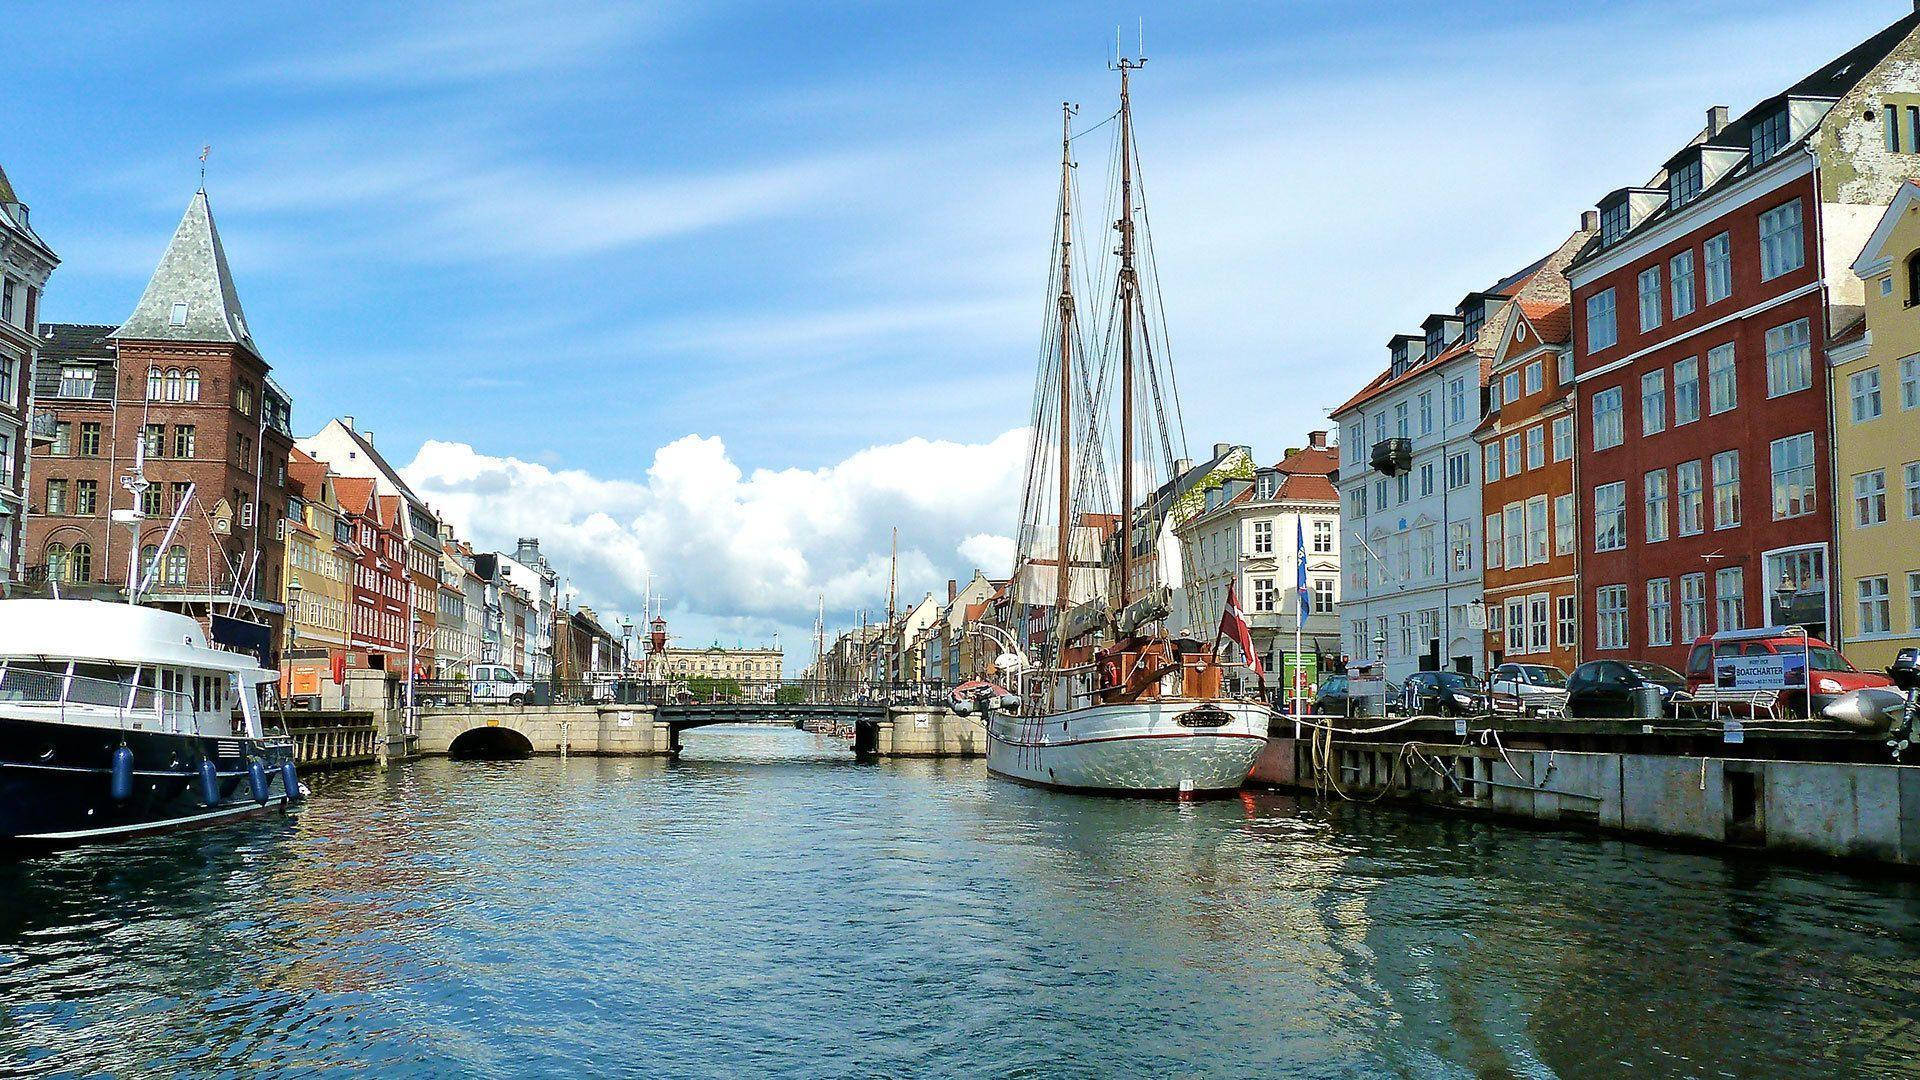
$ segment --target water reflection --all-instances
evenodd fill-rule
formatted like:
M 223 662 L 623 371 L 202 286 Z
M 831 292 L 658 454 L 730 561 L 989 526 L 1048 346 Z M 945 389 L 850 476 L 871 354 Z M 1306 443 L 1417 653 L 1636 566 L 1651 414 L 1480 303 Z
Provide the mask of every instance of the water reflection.
M 682 760 L 586 758 L 424 764 L 324 779 L 298 816 L 0 864 L 0 1072 L 363 1072 L 430 1075 L 1120 1075 L 1787 1075 L 1907 1072 L 1920 1046 L 1904 1008 L 1920 988 L 1920 893 L 1911 885 L 1267 794 L 1189 805 L 1060 796 L 990 780 L 977 761 L 854 762 L 837 743 L 790 730 L 689 731 Z

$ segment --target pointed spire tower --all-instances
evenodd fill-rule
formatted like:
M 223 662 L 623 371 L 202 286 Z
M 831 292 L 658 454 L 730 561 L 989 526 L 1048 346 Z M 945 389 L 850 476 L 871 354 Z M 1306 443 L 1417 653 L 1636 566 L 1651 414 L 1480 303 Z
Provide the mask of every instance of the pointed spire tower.
M 239 345 L 258 359 L 262 355 L 252 340 L 204 188 L 195 193 L 155 271 L 131 315 L 111 336 L 119 340 L 224 343 Z

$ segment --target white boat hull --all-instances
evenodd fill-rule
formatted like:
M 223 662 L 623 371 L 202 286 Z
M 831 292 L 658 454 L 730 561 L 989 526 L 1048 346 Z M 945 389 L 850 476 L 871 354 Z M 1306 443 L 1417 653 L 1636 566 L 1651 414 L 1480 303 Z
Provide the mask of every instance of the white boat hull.
M 1241 788 L 1265 745 L 1270 711 L 1262 704 L 1241 701 L 1178 699 L 1088 707 L 1043 717 L 994 715 L 989 722 L 988 767 L 991 772 L 1013 780 L 1060 789 L 1119 794 L 1200 794 L 1229 792 Z M 1210 709 L 1225 713 L 1226 723 L 1205 728 L 1180 722 L 1197 709 Z

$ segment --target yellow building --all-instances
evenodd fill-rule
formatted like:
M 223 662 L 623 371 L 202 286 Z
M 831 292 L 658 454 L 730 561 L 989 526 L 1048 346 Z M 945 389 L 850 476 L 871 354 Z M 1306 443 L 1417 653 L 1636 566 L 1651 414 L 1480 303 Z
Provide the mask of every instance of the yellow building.
M 1837 552 L 1836 581 L 1842 601 L 1842 646 L 1849 659 L 1864 670 L 1884 669 L 1900 648 L 1920 645 L 1920 181 L 1909 180 L 1901 186 L 1852 268 L 1865 284 L 1865 324 L 1839 334 L 1828 349 L 1833 406 Z
M 350 558 L 340 545 L 352 535 L 342 518 L 328 467 L 295 449 L 290 456 L 288 471 L 289 500 L 285 542 L 284 599 L 289 609 L 287 649 L 294 655 L 324 656 L 349 646 Z

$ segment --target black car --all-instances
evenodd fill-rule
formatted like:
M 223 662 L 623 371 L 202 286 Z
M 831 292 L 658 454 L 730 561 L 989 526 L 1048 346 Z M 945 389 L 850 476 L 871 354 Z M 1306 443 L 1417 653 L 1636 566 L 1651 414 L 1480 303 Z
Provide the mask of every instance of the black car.
M 1315 694 L 1311 708 L 1313 714 L 1325 716 L 1350 716 L 1352 705 L 1349 695 L 1348 675 L 1335 673 L 1322 681 Z M 1389 682 L 1386 686 L 1386 701 L 1390 703 L 1398 701 L 1401 688 Z
M 1640 661 L 1601 660 L 1585 663 L 1576 668 L 1567 681 L 1566 715 L 1571 718 L 1653 718 L 1653 695 L 1658 694 L 1658 716 L 1670 715 L 1675 695 L 1685 692 L 1686 682 L 1682 675 L 1661 665 Z
M 1490 699 L 1485 685 L 1474 675 L 1453 671 L 1419 671 L 1409 676 L 1400 695 L 1401 707 L 1411 715 L 1447 715 L 1451 716 L 1480 715 L 1490 711 Z

